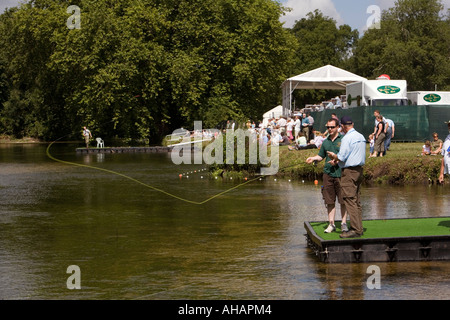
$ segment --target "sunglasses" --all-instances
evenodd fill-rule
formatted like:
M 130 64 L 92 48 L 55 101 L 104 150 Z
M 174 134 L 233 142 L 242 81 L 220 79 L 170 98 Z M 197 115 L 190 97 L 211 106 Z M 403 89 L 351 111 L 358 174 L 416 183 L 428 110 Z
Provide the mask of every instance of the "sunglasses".
M 336 128 L 336 126 L 326 126 L 327 129 L 332 129 Z

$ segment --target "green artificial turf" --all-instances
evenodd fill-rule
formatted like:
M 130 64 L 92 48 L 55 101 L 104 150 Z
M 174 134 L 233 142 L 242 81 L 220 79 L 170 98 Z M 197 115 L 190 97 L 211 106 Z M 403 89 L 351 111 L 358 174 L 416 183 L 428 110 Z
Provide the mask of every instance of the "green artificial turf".
M 437 218 L 428 218 L 406 219 L 371 220 L 363 221 L 364 235 L 360 238 L 384 238 L 426 236 L 431 236 L 450 235 L 450 217 L 441 217 Z M 325 240 L 340 240 L 339 234 L 341 233 L 340 222 L 336 222 L 336 231 L 328 234 L 323 231 L 328 227 L 328 222 L 311 222 L 310 224 L 318 236 Z M 350 223 L 348 223 L 349 229 L 350 227 Z

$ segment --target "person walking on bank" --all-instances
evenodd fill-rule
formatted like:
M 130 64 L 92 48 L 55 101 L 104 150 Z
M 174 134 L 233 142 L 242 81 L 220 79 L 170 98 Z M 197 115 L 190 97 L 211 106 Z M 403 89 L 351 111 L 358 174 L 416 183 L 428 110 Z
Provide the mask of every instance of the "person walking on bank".
M 329 225 L 324 232 L 326 233 L 330 233 L 336 230 L 335 221 L 335 216 L 336 208 L 335 203 L 337 198 L 341 206 L 341 213 L 342 217 L 341 228 L 342 232 L 347 232 L 348 228 L 346 223 L 347 217 L 347 213 L 342 199 L 339 180 L 341 176 L 341 168 L 337 165 L 333 165 L 328 161 L 332 160 L 328 156 L 327 152 L 331 151 L 338 154 L 341 143 L 342 136 L 338 133 L 339 123 L 338 119 L 333 119 L 328 120 L 326 127 L 329 135 L 323 142 L 318 154 L 316 156 L 307 158 L 306 163 L 310 164 L 315 161 L 319 162 L 326 158 L 326 161 L 323 171 L 323 186 L 322 193 L 325 204 L 327 208 Z
M 341 234 L 340 238 L 352 238 L 361 237 L 363 234 L 362 213 L 362 209 L 360 201 L 360 188 L 363 178 L 363 167 L 365 163 L 366 153 L 366 141 L 363 135 L 358 132 L 354 129 L 354 124 L 352 120 L 349 116 L 343 116 L 341 120 L 342 129 L 345 134 L 341 141 L 341 145 L 339 153 L 327 152 L 332 164 L 338 163 L 342 170 L 340 182 L 342 197 L 351 222 L 351 226 L 350 231 Z
M 92 135 L 90 131 L 90 130 L 87 129 L 85 125 L 83 128 L 83 135 L 85 140 L 86 148 L 89 148 L 89 141 L 92 137 Z

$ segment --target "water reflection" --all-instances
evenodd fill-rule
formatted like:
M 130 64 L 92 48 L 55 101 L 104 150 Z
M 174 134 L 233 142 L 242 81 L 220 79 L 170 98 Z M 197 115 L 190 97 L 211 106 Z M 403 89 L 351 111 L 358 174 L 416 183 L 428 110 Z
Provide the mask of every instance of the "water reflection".
M 342 264 L 332 265 L 320 263 L 305 244 L 303 222 L 314 220 L 326 220 L 326 210 L 320 195 L 320 186 L 270 177 L 243 186 L 201 205 L 196 205 L 166 195 L 114 174 L 57 163 L 45 157 L 45 146 L 9 147 L 1 146 L 0 155 L 0 299 L 7 299 L 318 299 L 429 299 L 448 299 L 449 283 L 441 277 L 450 271 L 450 262 L 398 263 L 380 263 L 382 290 L 369 290 L 366 285 L 368 264 Z M 189 178 L 179 178 L 180 173 L 197 170 L 202 166 L 174 166 L 167 154 L 104 154 L 75 155 L 73 146 L 57 145 L 54 152 L 58 158 L 113 170 L 147 184 L 153 185 L 187 199 L 200 201 L 235 186 L 240 182 L 210 179 L 202 173 L 192 173 Z M 444 216 L 449 203 L 448 186 L 366 187 L 362 191 L 364 219 L 434 216 Z M 67 266 L 74 264 L 80 266 L 82 290 L 75 291 L 66 289 Z
M 447 186 L 422 185 L 416 186 L 393 187 L 391 186 L 367 187 L 363 191 L 366 196 L 364 200 L 364 213 L 369 215 L 374 218 L 380 219 L 387 218 L 397 218 L 446 216 L 446 211 L 441 209 L 447 208 L 450 203 Z

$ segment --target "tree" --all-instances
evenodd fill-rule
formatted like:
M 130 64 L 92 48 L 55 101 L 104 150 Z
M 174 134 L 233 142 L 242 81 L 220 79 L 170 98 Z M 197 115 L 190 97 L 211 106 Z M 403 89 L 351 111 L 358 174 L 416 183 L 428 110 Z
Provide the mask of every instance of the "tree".
M 296 22 L 291 31 L 295 36 L 298 42 L 292 69 L 290 74 L 295 75 L 330 64 L 339 67 L 344 67 L 351 53 L 351 49 L 354 43 L 359 37 L 359 31 L 351 29 L 349 25 L 342 25 L 338 27 L 335 20 L 329 17 L 324 16 L 318 9 L 307 14 L 307 17 Z M 297 103 L 303 104 L 303 103 L 322 100 L 330 95 L 336 95 L 336 92 L 323 90 L 298 90 L 293 93 Z
M 383 12 L 381 22 L 381 29 L 369 29 L 356 45 L 352 62 L 355 72 L 365 77 L 372 78 L 384 73 L 388 74 L 394 79 L 404 79 L 408 81 L 408 90 L 434 90 L 436 84 L 442 90 L 448 90 L 450 86 L 450 26 L 448 17 L 441 16 L 440 12 L 443 8 L 441 1 L 437 0 L 399 0 L 393 8 Z
M 192 126 L 194 120 L 204 121 L 207 126 L 214 126 L 221 121 L 229 119 L 259 118 L 268 109 L 279 102 L 281 93 L 279 87 L 287 75 L 288 63 L 292 56 L 293 38 L 278 20 L 284 9 L 277 2 L 270 0 L 239 1 L 235 0 L 75 0 L 71 2 L 81 8 L 81 29 L 69 29 L 66 25 L 68 3 L 64 0 L 33 0 L 2 15 L 0 19 L 0 70 L 8 80 L 5 90 L 0 83 L 1 93 L 6 92 L 0 115 L 0 125 L 3 131 L 16 135 L 31 135 L 48 139 L 57 138 L 71 133 L 76 138 L 82 126 L 87 125 L 95 132 L 100 132 L 103 137 L 149 138 L 156 143 L 165 134 L 177 128 Z

